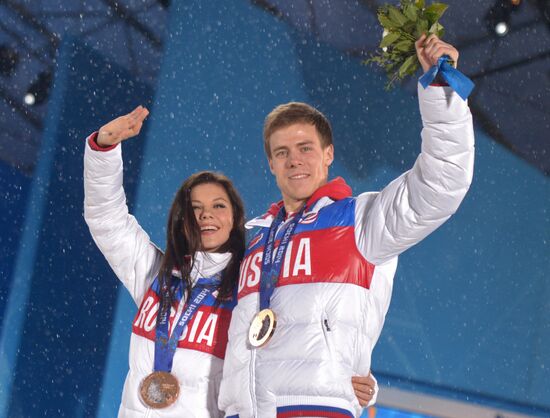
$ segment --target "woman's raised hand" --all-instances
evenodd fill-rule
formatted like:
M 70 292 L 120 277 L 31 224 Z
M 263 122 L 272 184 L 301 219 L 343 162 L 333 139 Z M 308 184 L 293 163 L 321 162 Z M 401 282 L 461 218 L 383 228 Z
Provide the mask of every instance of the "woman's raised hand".
M 140 131 L 143 123 L 149 112 L 146 108 L 140 105 L 128 114 L 119 117 L 106 124 L 100 128 L 97 138 L 97 144 L 104 147 L 115 145 L 127 139 L 137 135 Z

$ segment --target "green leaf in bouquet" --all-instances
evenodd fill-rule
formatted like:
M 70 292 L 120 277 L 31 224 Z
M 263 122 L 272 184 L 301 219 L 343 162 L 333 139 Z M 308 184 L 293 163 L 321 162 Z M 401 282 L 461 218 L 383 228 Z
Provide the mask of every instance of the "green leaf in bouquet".
M 416 25 L 415 36 L 417 39 L 423 34 L 428 32 L 429 27 L 429 23 L 427 19 L 426 19 L 421 18 L 416 21 Z
M 385 70 L 388 74 L 397 67 L 400 66 L 401 62 L 396 60 L 397 61 L 387 61 L 384 67 Z
M 363 64 L 369 64 L 373 63 L 378 65 L 380 67 L 385 68 L 388 63 L 388 58 L 387 54 L 383 54 L 381 55 L 373 55 L 369 58 L 363 61 Z
M 400 38 L 400 34 L 397 32 L 389 32 L 388 34 L 383 37 L 379 46 L 380 48 L 384 48 L 390 45 Z
M 391 63 L 393 64 L 389 64 L 384 67 L 384 70 L 388 77 L 394 72 L 394 70 L 396 67 L 395 63 Z
M 443 27 L 439 22 L 435 22 L 430 28 L 428 32 L 431 34 L 435 34 L 439 37 L 442 37 Z
M 406 4 L 403 9 L 403 13 L 410 21 L 415 22 L 416 22 L 418 15 L 418 10 L 415 5 L 411 4 Z
M 399 9 L 394 6 L 389 6 L 388 9 L 388 15 L 389 19 L 397 25 L 397 27 L 400 27 L 407 23 L 407 19 Z
M 381 56 L 377 55 L 371 55 L 370 57 L 362 61 L 362 64 L 367 65 L 373 63 L 380 65 L 381 65 L 380 61 L 382 58 Z
M 413 75 L 420 66 L 415 52 L 414 43 L 423 34 L 435 34 L 441 38 L 444 31 L 443 27 L 438 21 L 445 12 L 448 6 L 442 3 L 436 2 L 426 7 L 426 0 L 400 0 L 397 6 L 385 4 L 378 9 L 378 19 L 386 32 L 380 43 L 380 49 L 364 63 L 376 64 L 386 72 L 388 79 L 386 86 L 387 89 L 391 88 L 394 84 L 409 75 Z
M 412 41 L 408 40 L 403 40 L 394 44 L 392 48 L 395 50 L 403 52 L 407 52 L 413 49 L 414 44 Z
M 386 29 L 390 29 L 398 27 L 394 22 L 390 20 L 388 16 L 384 12 L 380 11 L 377 15 L 379 21 L 382 26 Z
M 386 55 L 390 61 L 403 61 L 406 59 L 406 55 L 404 58 L 403 53 L 403 52 L 398 51 L 394 48 L 392 48 Z
M 447 9 L 448 5 L 441 3 L 433 3 L 425 9 L 425 15 L 428 19 L 431 26 L 432 25 L 438 21 Z
M 387 91 L 391 90 L 395 81 L 396 81 L 398 77 L 398 73 L 396 71 L 391 77 L 388 73 L 388 77 L 389 79 L 384 88 Z
M 398 73 L 400 78 L 402 78 L 410 72 L 414 67 L 416 63 L 417 59 L 416 55 L 410 55 L 401 66 Z
M 415 22 L 409 20 L 407 23 L 400 28 L 404 35 L 405 35 L 410 39 L 414 38 L 414 34 L 415 26 L 416 28 Z

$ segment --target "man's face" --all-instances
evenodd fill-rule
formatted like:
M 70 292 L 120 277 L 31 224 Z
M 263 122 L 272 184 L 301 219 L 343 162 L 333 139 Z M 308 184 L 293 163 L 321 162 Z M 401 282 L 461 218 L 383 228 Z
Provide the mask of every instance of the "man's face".
M 275 175 L 277 184 L 282 194 L 284 203 L 287 211 L 297 211 L 307 199 L 321 186 L 327 182 L 329 167 L 333 160 L 333 146 L 329 145 L 323 150 L 319 135 L 315 127 L 307 123 L 296 123 L 275 131 L 271 136 L 269 142 L 271 153 L 269 161 L 271 172 Z

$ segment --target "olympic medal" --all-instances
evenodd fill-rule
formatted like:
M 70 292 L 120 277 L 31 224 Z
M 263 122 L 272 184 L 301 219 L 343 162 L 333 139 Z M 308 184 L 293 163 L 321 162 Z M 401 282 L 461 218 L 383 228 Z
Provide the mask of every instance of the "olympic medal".
M 274 333 L 276 326 L 276 317 L 274 313 L 271 309 L 264 309 L 255 315 L 249 329 L 249 343 L 254 347 L 262 347 L 269 341 Z
M 168 372 L 156 371 L 149 375 L 141 382 L 139 391 L 142 402 L 146 405 L 154 409 L 158 409 L 165 408 L 173 404 L 178 398 L 180 389 L 179 384 L 175 376 Z

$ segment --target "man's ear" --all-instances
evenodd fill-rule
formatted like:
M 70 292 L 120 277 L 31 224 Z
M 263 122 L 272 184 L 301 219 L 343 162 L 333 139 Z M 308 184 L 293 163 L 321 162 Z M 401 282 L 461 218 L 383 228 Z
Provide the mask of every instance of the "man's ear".
M 275 175 L 275 173 L 273 167 L 273 162 L 272 158 L 268 157 L 268 162 L 270 170 L 273 175 Z
M 323 151 L 325 155 L 325 162 L 327 167 L 329 167 L 332 163 L 334 160 L 334 148 L 333 144 L 331 144 L 327 146 Z

